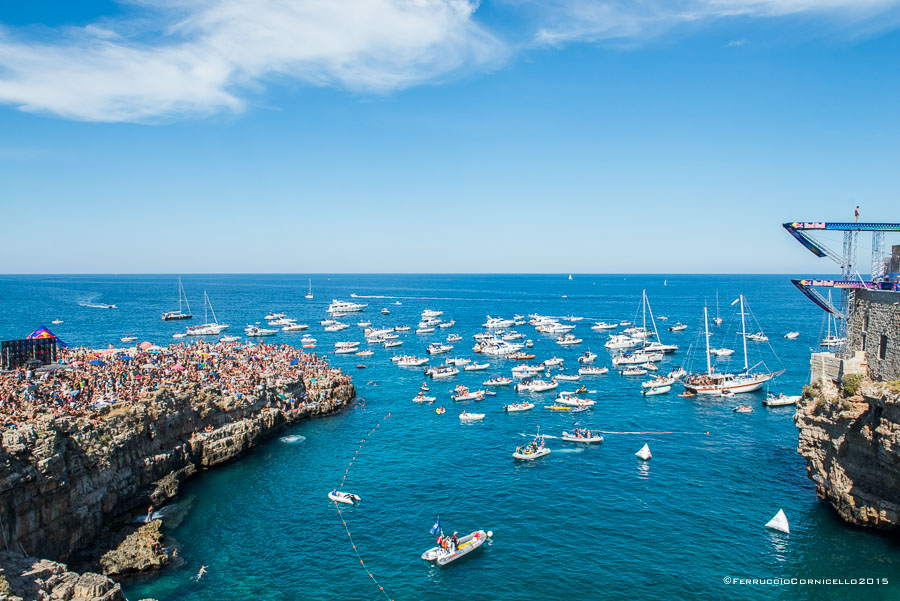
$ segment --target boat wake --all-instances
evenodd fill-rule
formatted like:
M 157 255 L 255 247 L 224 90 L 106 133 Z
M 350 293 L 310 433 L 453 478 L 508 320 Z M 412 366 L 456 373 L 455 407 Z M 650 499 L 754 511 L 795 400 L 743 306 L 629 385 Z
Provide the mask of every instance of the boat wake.
M 287 435 L 289 436 L 284 436 L 279 439 L 281 442 L 290 444 L 302 442 L 306 440 L 306 437 L 299 435 Z
M 583 448 L 575 448 L 567 449 L 569 448 L 561 449 L 557 449 L 552 452 L 557 453 L 581 453 L 585 451 L 586 450 L 582 447 Z

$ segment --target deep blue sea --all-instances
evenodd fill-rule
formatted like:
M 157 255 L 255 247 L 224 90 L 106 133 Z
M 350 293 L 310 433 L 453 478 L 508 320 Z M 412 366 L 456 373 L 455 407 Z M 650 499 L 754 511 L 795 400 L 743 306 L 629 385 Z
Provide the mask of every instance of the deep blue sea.
M 611 365 L 603 345 L 607 333 L 591 331 L 592 320 L 637 320 L 642 289 L 646 289 L 655 314 L 670 317 L 660 325 L 662 340 L 682 347 L 663 362 L 661 371 L 688 362 L 688 347 L 698 345 L 704 301 L 714 315 L 717 290 L 723 326 L 713 327 L 712 345 L 739 349 L 730 362 L 742 364 L 733 299 L 741 292 L 772 345 L 751 344 L 751 362 L 786 369 L 771 391 L 797 394 L 809 376 L 809 352 L 823 334 L 823 314 L 782 276 L 575 275 L 570 282 L 565 275 L 359 275 L 311 276 L 315 300 L 306 300 L 307 275 L 193 275 L 182 278 L 196 318 L 191 322 L 161 322 L 160 313 L 177 308 L 176 276 L 3 276 L 0 280 L 0 338 L 17 338 L 44 324 L 71 345 L 108 346 L 127 333 L 161 344 L 172 342 L 171 334 L 203 319 L 203 290 L 207 291 L 218 316 L 237 335 L 271 311 L 282 311 L 308 325 L 325 353 L 339 340 L 365 340 L 356 321 L 415 327 L 422 309 L 440 309 L 456 326 L 427 335 L 403 334 L 403 347 L 380 349 L 370 358 L 329 355 L 332 362 L 352 374 L 360 396 L 356 405 L 341 415 L 295 425 L 280 436 L 299 435 L 292 443 L 276 437 L 236 462 L 195 477 L 165 514 L 165 531 L 182 559 L 158 574 L 124 583 L 129 599 L 154 598 L 164 601 L 339 599 L 451 600 L 477 597 L 501 601 L 583 599 L 900 599 L 900 544 L 884 535 L 847 526 L 815 495 L 799 454 L 792 407 L 768 409 L 761 405 L 763 391 L 732 400 L 667 396 L 641 397 L 639 379 L 616 374 L 584 379 L 597 405 L 576 415 L 545 410 L 555 394 L 543 393 L 530 412 L 505 414 L 502 405 L 518 397 L 512 389 L 465 408 L 487 414 L 483 423 L 462 424 L 448 392 L 460 382 L 478 387 L 489 375 L 508 374 L 514 363 L 490 357 L 491 369 L 428 384 L 448 413 L 411 402 L 423 380 L 420 370 L 400 370 L 389 359 L 396 352 L 423 355 L 427 343 L 457 332 L 464 337 L 449 356 L 473 357 L 472 338 L 488 315 L 512 317 L 515 313 L 586 317 L 574 330 L 584 343 L 562 348 L 527 325 L 516 328 L 535 341 L 536 362 L 555 355 L 565 359 L 566 371 L 577 369 L 576 357 L 589 348 L 599 353 L 598 365 Z M 438 516 L 446 531 L 493 530 L 493 541 L 467 558 L 441 569 L 418 558 L 434 542 L 428 531 Z M 586 448 L 549 438 L 552 455 L 525 465 L 509 455 L 535 428 L 554 436 L 575 423 L 612 432 L 672 432 L 668 434 L 607 434 L 604 443 Z M 724 578 L 890 578 L 891 585 L 725 585 Z M 370 305 L 364 312 L 343 318 L 352 329 L 327 334 L 319 324 L 332 298 L 349 300 L 352 292 Z M 345 489 L 361 495 L 363 502 L 338 514 L 325 495 L 347 475 Z M 781 507 L 791 523 L 789 536 L 763 527 Z M 653 459 L 644 463 L 633 455 L 646 442 Z M 731 412 L 738 401 L 753 404 L 752 415 Z M 690 326 L 684 333 L 672 334 L 665 329 L 679 320 Z M 281 334 L 267 341 L 299 342 L 300 334 Z M 341 519 L 346 522 L 365 567 L 354 553 Z M 796 341 L 782 338 L 789 329 L 802 333 Z M 695 354 L 692 366 L 702 369 L 703 354 Z M 92 308 L 95 303 L 117 304 L 117 309 Z M 201 580 L 194 579 L 202 564 L 209 570 Z

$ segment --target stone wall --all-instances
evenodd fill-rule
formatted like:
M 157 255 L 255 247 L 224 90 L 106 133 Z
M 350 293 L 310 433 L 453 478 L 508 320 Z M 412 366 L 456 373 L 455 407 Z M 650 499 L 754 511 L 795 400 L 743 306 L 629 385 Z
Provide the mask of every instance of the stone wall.
M 851 317 L 848 335 L 848 349 L 865 351 L 867 360 L 869 375 L 873 380 L 888 381 L 900 379 L 900 293 L 885 291 L 865 291 L 861 290 L 856 292 L 851 311 Z

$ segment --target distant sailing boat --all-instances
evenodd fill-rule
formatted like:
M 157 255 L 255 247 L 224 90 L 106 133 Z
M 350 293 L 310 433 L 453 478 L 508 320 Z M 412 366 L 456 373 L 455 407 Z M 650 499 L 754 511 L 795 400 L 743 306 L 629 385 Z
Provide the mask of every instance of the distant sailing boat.
M 573 280 L 573 278 L 571 274 L 569 274 L 568 279 L 569 280 Z
M 305 296 L 306 299 L 310 299 L 310 300 L 314 298 L 311 287 L 311 279 L 309 279 L 309 290 L 307 294 Z
M 180 276 L 178 279 L 179 309 L 176 311 L 170 311 L 163 313 L 162 320 L 177 320 L 192 319 L 192 316 L 190 308 L 182 283 Z M 187 313 L 182 313 L 182 299 L 187 308 Z
M 206 291 L 204 291 L 204 324 L 188 327 L 187 334 L 194 336 L 202 336 L 217 335 L 230 326 L 226 324 L 219 324 Z M 208 320 L 208 312 L 212 312 L 213 321 L 211 324 Z
M 764 384 L 784 371 L 751 373 L 748 363 L 746 325 L 745 321 L 744 298 L 742 293 L 735 303 L 740 302 L 744 359 L 744 371 L 738 374 L 716 373 L 712 368 L 710 355 L 708 319 L 708 309 L 704 305 L 704 314 L 706 349 L 706 359 L 707 369 L 706 373 L 696 373 L 689 376 L 684 380 L 684 389 L 697 394 L 711 394 L 720 395 L 725 392 L 736 393 L 752 392 L 761 389 Z
M 721 325 L 723 321 L 723 320 L 719 315 L 719 300 L 718 291 L 716 291 L 716 317 L 714 317 L 712 321 L 717 325 Z

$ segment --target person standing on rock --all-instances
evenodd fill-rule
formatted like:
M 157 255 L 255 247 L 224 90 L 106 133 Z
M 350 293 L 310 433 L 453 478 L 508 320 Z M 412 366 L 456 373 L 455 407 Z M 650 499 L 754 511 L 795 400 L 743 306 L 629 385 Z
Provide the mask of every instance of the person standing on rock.
M 153 509 L 152 504 L 148 509 L 147 515 L 145 519 L 145 523 L 150 523 L 152 519 L 152 515 Z

